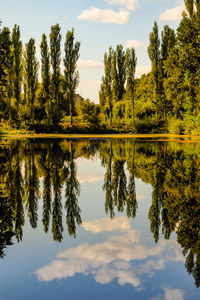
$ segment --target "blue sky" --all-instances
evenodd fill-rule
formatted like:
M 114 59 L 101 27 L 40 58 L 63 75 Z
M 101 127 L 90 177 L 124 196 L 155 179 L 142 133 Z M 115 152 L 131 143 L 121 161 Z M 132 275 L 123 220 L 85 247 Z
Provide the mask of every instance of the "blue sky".
M 110 45 L 114 47 L 118 44 L 122 44 L 125 47 L 135 47 L 138 60 L 137 76 L 139 77 L 141 73 L 148 72 L 150 68 L 150 62 L 148 58 L 147 51 L 149 37 L 149 33 L 152 29 L 155 19 L 158 23 L 161 31 L 164 24 L 168 24 L 173 28 L 177 27 L 181 17 L 181 13 L 184 9 L 183 0 L 77 0 L 73 1 L 67 0 L 17 0 L 10 0 L 4 1 L 0 0 L 1 4 L 0 17 L 3 22 L 3 26 L 8 26 L 12 28 L 14 24 L 20 25 L 22 39 L 24 43 L 31 37 L 35 38 L 38 48 L 38 59 L 40 58 L 39 51 L 40 40 L 43 33 L 49 34 L 51 25 L 59 23 L 62 28 L 62 45 L 64 43 L 66 32 L 74 26 L 76 39 L 81 42 L 80 57 L 78 65 L 80 76 L 80 82 L 78 91 L 84 98 L 88 97 L 93 101 L 98 102 L 98 94 L 101 77 L 103 74 L 103 57 Z

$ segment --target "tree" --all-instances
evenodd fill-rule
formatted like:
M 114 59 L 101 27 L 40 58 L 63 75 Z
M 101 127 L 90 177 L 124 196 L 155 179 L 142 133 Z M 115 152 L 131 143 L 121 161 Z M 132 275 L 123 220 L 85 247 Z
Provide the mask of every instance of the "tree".
M 125 53 L 122 45 L 117 45 L 116 50 L 117 68 L 118 74 L 117 78 L 118 76 L 118 98 L 119 96 L 118 100 L 122 100 L 123 96 L 125 92 L 125 88 L 124 87 L 126 79 L 126 72 L 125 57 Z
M 49 110 L 50 94 L 50 55 L 47 40 L 47 38 L 45 34 L 43 34 L 40 46 L 41 52 L 41 75 L 42 81 L 43 95 L 44 103 L 41 104 L 46 105 L 47 111 Z
M 74 155 L 75 149 L 72 143 L 70 141 L 70 146 L 69 150 L 70 154 L 68 165 L 69 173 L 66 183 L 66 187 L 65 196 L 66 199 L 65 204 L 65 208 L 67 213 L 66 218 L 66 223 L 68 228 L 68 232 L 71 237 L 72 234 L 75 238 L 76 236 L 76 222 L 79 226 L 82 222 L 81 217 L 81 212 L 80 208 L 78 204 L 78 197 L 80 194 L 80 185 L 77 179 L 77 174 L 76 165 L 74 161 Z
M 32 38 L 31 38 L 25 47 L 25 71 L 27 80 L 27 84 L 28 104 L 30 108 L 30 115 L 32 123 L 34 123 L 34 105 L 35 101 L 36 93 L 38 82 L 38 63 L 36 59 L 36 51 L 35 40 Z
M 109 53 L 107 54 L 106 52 L 104 55 L 104 71 L 105 75 L 103 79 L 103 87 L 105 96 L 105 102 L 103 110 L 107 117 L 108 118 L 110 119 L 110 124 L 112 124 L 112 119 L 113 115 L 112 108 L 113 110 L 112 87 L 112 64 L 113 50 L 111 46 L 109 49 Z
M 12 69 L 11 48 L 11 42 L 10 31 L 8 27 L 4 27 L 0 33 L 0 100 L 1 110 L 0 108 L 2 118 L 11 120 L 11 108 L 12 88 L 12 77 L 11 79 Z
M 176 38 L 174 30 L 172 29 L 167 25 L 165 25 L 163 30 L 161 34 L 161 59 L 163 63 L 167 58 L 168 57 L 170 52 L 175 46 L 176 42 Z
M 167 25 L 165 25 L 163 30 L 161 34 L 161 70 L 162 74 L 161 83 L 161 91 L 163 95 L 162 99 L 162 103 L 160 104 L 160 108 L 164 113 L 164 120 L 166 121 L 168 113 L 172 110 L 171 103 L 170 101 L 167 101 L 167 98 L 165 94 L 164 87 L 164 80 L 167 78 L 164 66 L 165 62 L 170 54 L 173 50 L 176 44 L 176 38 L 174 30 L 172 29 Z
M 76 71 L 77 66 L 77 62 L 79 58 L 80 42 L 74 42 L 74 31 L 73 27 L 72 30 L 67 32 L 66 36 L 65 47 L 64 51 L 65 49 L 64 68 L 65 66 L 64 72 L 66 84 L 67 99 L 69 104 L 70 116 L 70 122 L 72 125 L 73 121 L 72 115 L 73 116 L 74 115 L 75 107 L 75 92 L 79 82 L 79 74 L 77 70 Z
M 0 28 L 0 102 L 2 99 L 3 94 L 2 92 L 2 88 L 4 84 L 5 70 L 4 71 L 5 65 L 4 59 L 5 55 L 4 57 L 3 41 L 2 31 Z M 1 25 L 1 20 L 0 22 L 0 27 Z
M 112 83 L 112 104 L 114 105 L 119 99 L 119 92 L 118 79 L 117 64 L 117 60 L 116 53 L 114 50 L 113 53 L 111 63 L 111 67 Z
M 137 60 L 134 48 L 130 49 L 127 49 L 126 52 L 126 76 L 127 80 L 126 89 L 126 97 L 131 101 L 132 107 L 132 120 L 134 123 L 134 117 L 135 119 L 134 112 L 134 89 L 135 79 L 135 75 Z
M 21 88 L 22 80 L 22 43 L 20 39 L 20 30 L 19 26 L 15 25 L 14 26 L 12 33 L 12 46 L 13 66 L 13 95 L 15 99 L 15 103 L 17 112 L 18 114 L 18 108 L 20 101 Z
M 57 24 L 51 27 L 50 40 L 50 48 L 51 64 L 52 68 L 51 87 L 51 101 L 48 113 L 48 117 L 52 119 L 54 125 L 58 125 L 60 118 L 61 120 L 60 101 L 59 95 L 60 75 L 61 51 L 61 35 L 60 33 L 61 27 Z
M 157 118 L 159 118 L 160 110 L 159 112 L 159 108 L 160 102 L 159 104 L 161 92 L 160 87 L 160 42 L 158 28 L 157 22 L 154 22 L 153 32 L 151 32 L 149 37 L 150 43 L 148 49 L 148 54 L 152 64 L 152 76 L 154 83 L 154 102 L 156 106 L 156 110 Z
M 186 134 L 197 133 L 199 129 L 199 117 L 200 107 L 199 103 L 200 97 L 200 74 L 199 70 L 200 52 L 200 43 L 199 36 L 200 32 L 199 1 L 191 1 L 187 0 L 185 3 L 187 13 L 183 12 L 183 17 L 177 30 L 177 39 L 176 44 L 165 61 L 164 64 L 164 70 L 165 74 L 164 83 L 165 92 L 167 100 L 171 105 L 171 116 L 175 119 L 175 123 L 172 119 L 173 123 L 181 124 L 184 120 L 183 130 Z

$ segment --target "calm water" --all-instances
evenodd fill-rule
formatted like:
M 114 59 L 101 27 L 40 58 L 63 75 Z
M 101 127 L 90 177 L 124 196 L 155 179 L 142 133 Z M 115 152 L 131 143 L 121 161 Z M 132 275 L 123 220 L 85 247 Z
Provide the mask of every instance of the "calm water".
M 200 299 L 200 144 L 150 141 L 122 140 L 81 140 L 73 141 L 56 139 L 56 140 L 27 139 L 23 140 L 0 140 L 0 296 L 0 300 L 21 299 L 84 299 L 88 300 L 99 299 L 132 299 L 167 300 Z

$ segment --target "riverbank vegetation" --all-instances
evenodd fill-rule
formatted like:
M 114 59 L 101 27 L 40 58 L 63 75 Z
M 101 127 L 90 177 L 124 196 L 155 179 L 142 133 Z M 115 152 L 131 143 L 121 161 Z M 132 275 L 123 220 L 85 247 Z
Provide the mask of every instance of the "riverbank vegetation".
M 79 81 L 79 75 L 77 67 L 80 51 L 80 42 L 75 41 L 74 29 L 67 31 L 64 46 L 64 57 L 61 57 L 61 27 L 57 24 L 51 27 L 49 38 L 46 34 L 42 35 L 40 47 L 41 61 L 37 61 L 35 40 L 32 38 L 23 46 L 20 36 L 20 28 L 16 24 L 12 31 L 6 27 L 0 27 L 0 116 L 1 130 L 21 130 L 39 132 L 94 133 L 117 132 L 146 133 L 166 133 L 196 135 L 200 135 L 200 11 L 200 0 L 185 0 L 185 7 L 180 24 L 175 32 L 166 24 L 160 34 L 156 21 L 149 37 L 148 53 L 151 63 L 151 73 L 143 74 L 140 79 L 135 78 L 137 59 L 134 48 L 124 50 L 122 45 L 118 45 L 114 50 L 111 46 L 104 56 L 104 72 L 99 93 L 100 104 L 95 104 L 91 100 L 80 97 L 76 91 Z

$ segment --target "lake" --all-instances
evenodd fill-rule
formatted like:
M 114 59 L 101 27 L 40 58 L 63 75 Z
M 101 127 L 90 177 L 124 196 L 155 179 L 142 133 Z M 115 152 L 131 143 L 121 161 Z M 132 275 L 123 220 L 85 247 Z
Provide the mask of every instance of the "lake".
M 0 144 L 0 300 L 23 299 L 84 299 L 88 300 L 107 299 L 135 299 L 164 300 L 200 299 L 200 144 L 193 142 L 144 139 L 31 139 L 1 139 Z

